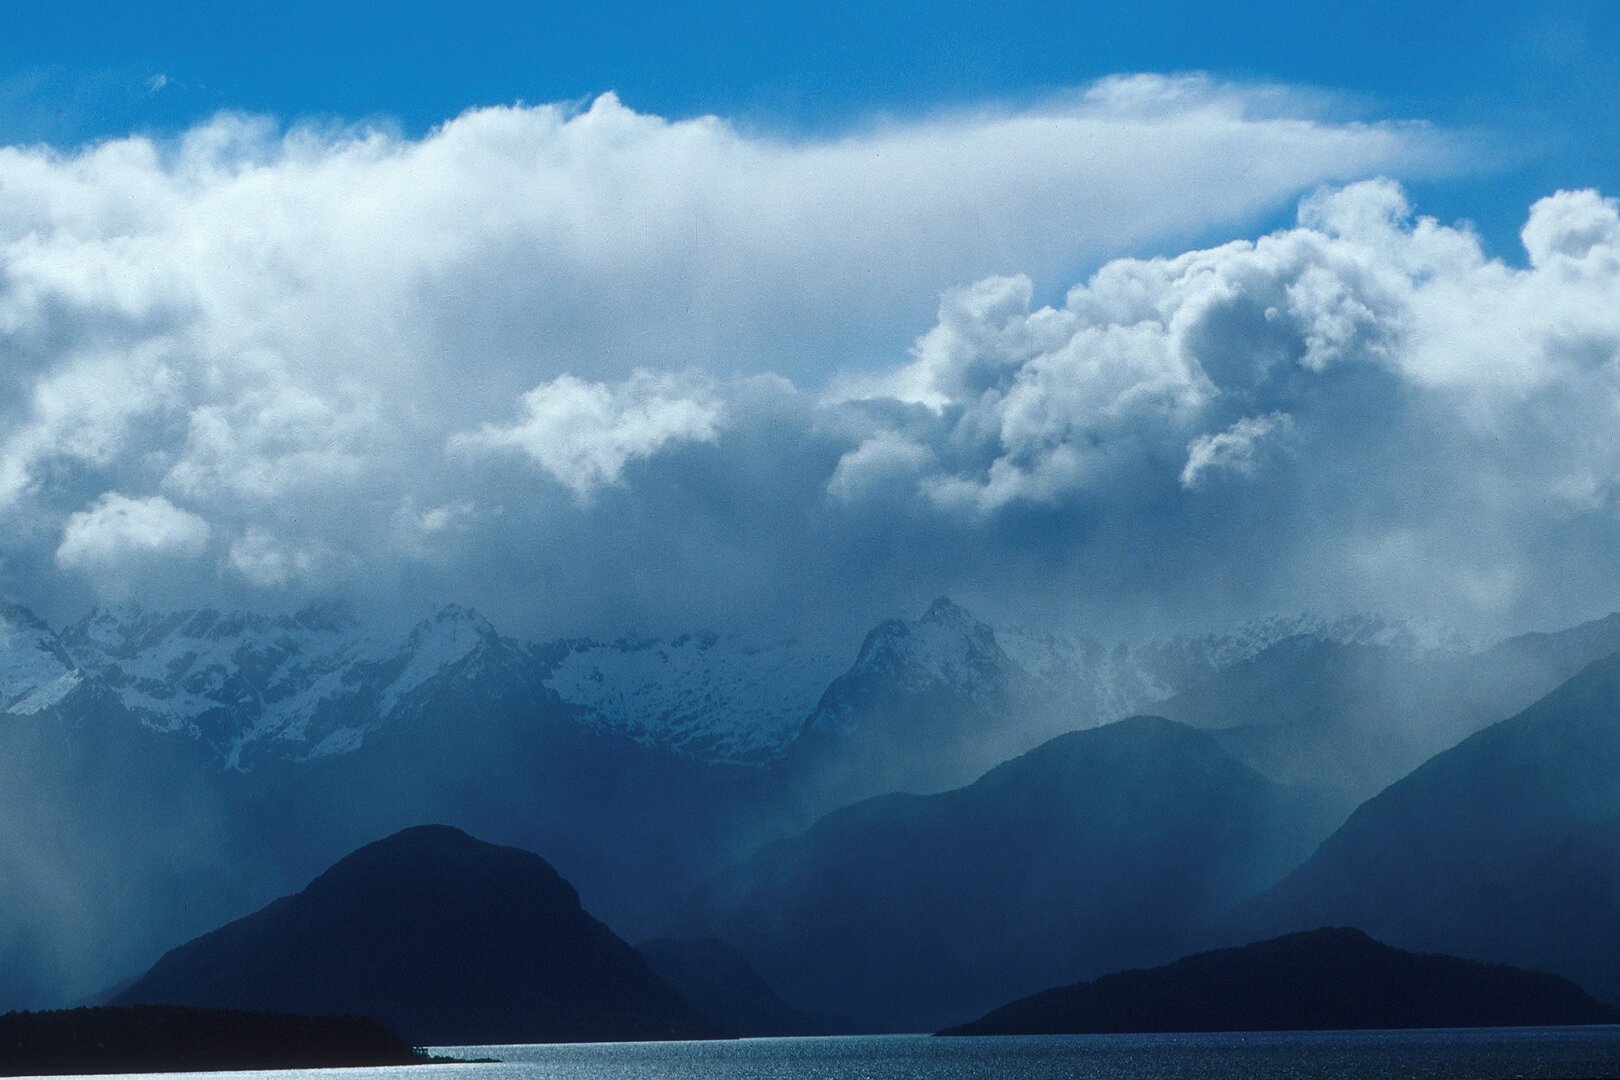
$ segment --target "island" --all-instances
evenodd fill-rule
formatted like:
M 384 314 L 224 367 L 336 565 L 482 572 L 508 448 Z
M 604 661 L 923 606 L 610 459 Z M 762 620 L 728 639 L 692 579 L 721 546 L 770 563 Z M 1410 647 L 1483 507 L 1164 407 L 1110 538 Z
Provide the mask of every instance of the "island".
M 1412 953 L 1386 945 L 1353 928 L 1324 928 L 1189 956 L 1156 968 L 1120 972 L 1075 985 L 1051 989 L 997 1008 L 979 1019 L 939 1032 L 949 1036 L 981 1035 L 1381 1029 L 1606 1024 L 1620 1023 L 1620 1011 L 1595 999 L 1571 981 L 1550 974 L 1442 955 Z

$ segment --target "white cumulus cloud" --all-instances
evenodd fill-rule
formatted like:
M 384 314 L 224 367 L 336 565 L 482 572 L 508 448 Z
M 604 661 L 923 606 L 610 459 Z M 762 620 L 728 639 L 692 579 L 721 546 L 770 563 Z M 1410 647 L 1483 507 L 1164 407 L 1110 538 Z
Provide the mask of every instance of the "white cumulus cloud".
M 1273 413 L 1263 416 L 1242 418 L 1224 431 L 1196 436 L 1188 446 L 1187 461 L 1180 475 L 1180 482 L 1185 487 L 1195 487 L 1204 482 L 1208 474 L 1224 472 L 1246 476 L 1252 474 L 1257 466 L 1259 454 L 1265 443 L 1274 440 L 1292 429 L 1292 418 L 1283 413 Z
M 56 551 L 56 561 L 62 568 L 95 570 L 116 567 L 130 559 L 157 556 L 193 557 L 202 553 L 210 541 L 210 526 L 202 517 L 178 507 L 162 496 L 132 498 L 110 491 L 86 509 L 70 515 Z
M 642 370 L 619 383 L 590 382 L 565 375 L 538 386 L 522 396 L 523 416 L 513 425 L 486 425 L 477 432 L 458 434 L 451 439 L 450 448 L 466 452 L 516 451 L 529 458 L 581 498 L 601 486 L 618 483 L 629 462 L 650 456 L 672 443 L 687 441 L 713 442 L 722 416 L 721 404 L 705 380 L 689 375 L 660 374 Z

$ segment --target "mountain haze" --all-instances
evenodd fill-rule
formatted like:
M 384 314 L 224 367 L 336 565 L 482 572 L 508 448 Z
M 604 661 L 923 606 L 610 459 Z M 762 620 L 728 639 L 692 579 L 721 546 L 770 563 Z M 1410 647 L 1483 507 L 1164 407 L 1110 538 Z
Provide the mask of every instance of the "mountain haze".
M 1191 684 L 1161 706 L 1166 716 L 1212 730 L 1227 750 L 1256 769 L 1285 782 L 1308 782 L 1338 788 L 1352 807 L 1481 728 L 1522 710 L 1594 661 L 1620 650 L 1620 614 L 1561 631 L 1512 637 L 1480 651 L 1452 648 L 1415 649 L 1398 640 L 1298 635 L 1287 637 Z
M 1569 977 L 1607 1002 L 1620 998 L 1620 825 L 1620 654 L 1596 662 L 1519 714 L 1485 729 L 1431 760 L 1360 807 L 1303 865 L 1241 912 L 1232 929 L 1235 934 L 1330 923 L 1357 925 L 1391 944 L 1537 968 Z

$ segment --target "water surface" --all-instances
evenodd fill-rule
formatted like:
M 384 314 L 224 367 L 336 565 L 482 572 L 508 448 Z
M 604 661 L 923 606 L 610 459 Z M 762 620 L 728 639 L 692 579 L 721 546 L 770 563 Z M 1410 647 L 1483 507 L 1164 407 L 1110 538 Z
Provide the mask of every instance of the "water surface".
M 268 1074 L 293 1080 L 769 1080 L 1195 1080 L 1397 1080 L 1491 1080 L 1495 1078 L 1620 1077 L 1620 1027 L 1446 1030 L 1437 1031 L 951 1038 L 912 1036 L 764 1039 L 739 1041 L 440 1048 L 436 1053 L 501 1059 L 500 1063 L 333 1070 L 297 1070 Z M 185 1075 L 241 1078 L 242 1073 Z

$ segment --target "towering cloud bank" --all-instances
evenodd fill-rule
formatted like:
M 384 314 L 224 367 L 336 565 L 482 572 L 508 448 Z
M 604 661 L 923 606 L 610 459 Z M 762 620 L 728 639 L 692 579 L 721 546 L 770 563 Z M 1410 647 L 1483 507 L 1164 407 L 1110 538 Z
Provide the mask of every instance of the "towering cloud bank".
M 881 124 L 833 139 L 765 136 L 713 118 L 675 122 L 636 113 L 608 95 L 587 106 L 478 109 L 420 138 L 223 117 L 170 143 L 133 137 L 74 151 L 0 148 L 0 585 L 47 610 L 110 595 L 278 605 L 337 590 L 386 602 L 460 596 L 521 631 L 678 625 L 838 608 L 841 622 L 949 590 L 991 610 L 1029 606 L 1176 617 L 1245 605 L 1416 608 L 1467 622 L 1566 619 L 1612 602 L 1614 415 L 1620 404 L 1620 214 L 1597 193 L 1557 193 L 1531 209 L 1523 267 L 1488 258 L 1471 232 L 1415 216 L 1396 184 L 1356 178 L 1445 168 L 1454 146 L 1425 126 L 1323 122 L 1288 91 L 1142 76 L 1109 81 L 1057 104 Z M 1104 260 L 1247 224 L 1320 185 L 1291 230 L 1170 258 Z M 1057 303 L 1053 289 L 1099 266 Z

